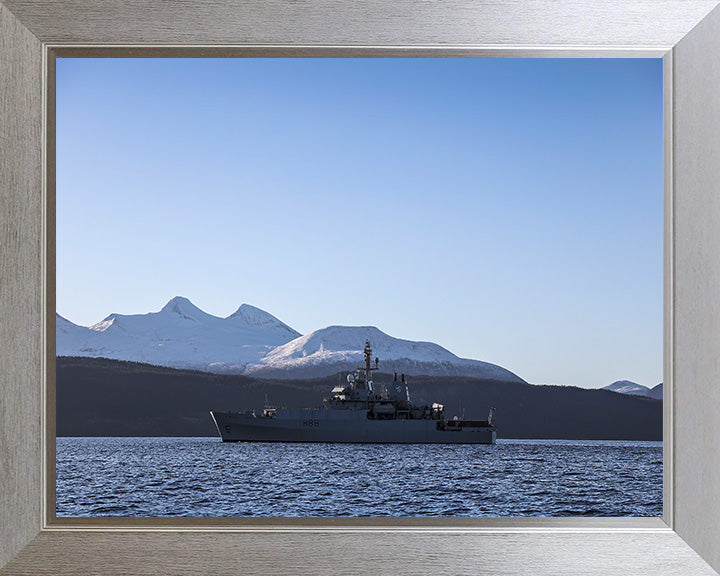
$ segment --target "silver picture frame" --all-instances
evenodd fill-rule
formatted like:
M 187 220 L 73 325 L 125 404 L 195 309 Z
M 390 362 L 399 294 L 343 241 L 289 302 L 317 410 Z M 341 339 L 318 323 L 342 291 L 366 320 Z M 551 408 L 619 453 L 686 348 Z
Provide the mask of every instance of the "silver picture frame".
M 62 1 L 0 0 L 0 416 L 0 574 L 72 574 L 95 573 L 154 574 L 400 573 L 535 574 L 715 574 L 720 567 L 720 415 L 720 337 L 720 151 L 720 11 L 717 0 L 618 0 L 610 2 L 536 0 L 428 1 L 271 0 L 261 3 L 248 1 L 76 0 Z M 54 288 L 48 281 L 54 269 L 54 138 L 54 58 L 58 56 L 227 56 L 510 57 L 663 57 L 664 65 L 665 176 L 664 217 L 664 360 L 664 518 L 575 519 L 284 519 L 208 521 L 167 519 L 72 519 L 64 524 L 54 517 Z

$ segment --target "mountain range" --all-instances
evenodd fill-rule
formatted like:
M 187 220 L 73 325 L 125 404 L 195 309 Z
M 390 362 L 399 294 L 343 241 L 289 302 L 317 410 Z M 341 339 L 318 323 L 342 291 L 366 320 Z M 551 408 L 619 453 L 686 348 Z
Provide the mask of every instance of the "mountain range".
M 438 376 L 460 376 L 523 383 L 523 379 L 507 369 L 491 363 L 461 358 L 435 343 L 411 341 L 395 338 L 372 326 L 330 326 L 302 335 L 269 313 L 245 303 L 228 317 L 222 318 L 205 313 L 186 298 L 174 297 L 158 312 L 132 315 L 112 314 L 100 322 L 89 327 L 79 326 L 56 314 L 56 355 L 115 359 L 175 368 L 215 373 L 251 375 L 256 377 L 277 379 L 318 378 L 355 368 L 363 362 L 363 349 L 366 339 L 371 342 L 374 356 L 382 360 L 381 370 L 386 373 Z

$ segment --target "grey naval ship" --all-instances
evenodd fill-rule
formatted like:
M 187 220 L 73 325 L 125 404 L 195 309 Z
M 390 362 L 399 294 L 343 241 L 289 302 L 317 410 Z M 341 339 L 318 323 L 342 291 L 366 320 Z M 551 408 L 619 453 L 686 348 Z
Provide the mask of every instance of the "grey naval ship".
M 347 376 L 347 383 L 336 386 L 319 408 L 286 409 L 266 406 L 260 415 L 251 410 L 240 412 L 210 412 L 223 442 L 298 442 L 335 443 L 429 443 L 452 444 L 495 444 L 496 430 L 492 422 L 493 410 L 489 411 L 488 420 L 469 420 L 445 417 L 443 404 L 416 406 L 411 403 L 409 391 L 403 374 L 399 381 L 396 374 L 389 390 L 374 385 L 371 377 L 372 371 L 378 369 L 378 358 L 371 366 L 372 348 L 367 340 L 364 351 L 365 365 Z

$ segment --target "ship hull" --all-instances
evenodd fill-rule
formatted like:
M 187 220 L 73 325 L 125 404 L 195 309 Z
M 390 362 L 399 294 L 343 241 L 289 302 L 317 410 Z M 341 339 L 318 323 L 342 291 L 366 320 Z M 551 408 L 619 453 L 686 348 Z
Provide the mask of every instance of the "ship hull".
M 367 411 L 343 410 L 304 410 L 285 410 L 283 415 L 275 418 L 254 417 L 247 414 L 231 412 L 210 412 L 223 442 L 293 442 L 316 443 L 386 443 L 479 444 L 495 444 L 497 430 L 492 426 L 455 426 L 445 427 L 441 421 L 430 419 L 393 419 L 383 420 L 367 419 Z

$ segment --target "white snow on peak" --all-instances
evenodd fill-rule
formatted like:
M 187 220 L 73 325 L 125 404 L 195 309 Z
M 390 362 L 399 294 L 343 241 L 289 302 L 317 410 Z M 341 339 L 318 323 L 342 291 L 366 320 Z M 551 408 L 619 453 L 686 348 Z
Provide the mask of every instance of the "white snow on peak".
M 626 380 L 620 380 L 602 388 L 602 389 L 612 391 L 623 394 L 639 396 L 643 396 L 659 400 L 663 400 L 663 384 L 662 382 L 652 388 Z
M 643 396 L 647 396 L 650 390 L 648 387 L 626 380 L 620 380 L 602 388 L 603 389 L 612 391 L 623 394 Z
M 336 326 L 330 326 L 299 337 L 284 345 L 276 348 L 266 358 L 267 363 L 277 360 L 284 362 L 297 359 L 306 359 L 312 357 L 318 361 L 333 355 L 339 355 L 363 358 L 363 351 L 366 339 L 371 342 L 375 353 L 386 348 L 391 340 L 395 340 L 375 327 L 367 326 L 356 327 Z
M 392 337 L 373 326 L 329 326 L 300 337 L 272 350 L 258 364 L 248 367 L 247 372 L 276 377 L 315 377 L 329 375 L 341 370 L 352 370 L 364 362 L 363 351 L 366 341 L 370 341 L 374 356 L 380 360 L 380 370 L 387 373 L 425 374 L 430 375 L 460 375 L 522 382 L 522 378 L 499 366 L 484 362 L 460 358 L 437 344 L 405 340 Z
M 428 342 L 417 342 L 399 339 L 390 336 L 373 326 L 329 326 L 300 337 L 274 350 L 267 357 L 268 362 L 277 359 L 285 361 L 301 358 L 312 358 L 320 361 L 329 357 L 338 356 L 363 358 L 363 351 L 366 339 L 371 343 L 374 356 L 385 359 L 396 358 L 404 358 L 421 361 L 460 361 L 461 359 L 439 345 Z
M 180 296 L 176 296 L 169 301 L 161 310 L 160 313 L 177 315 L 186 320 L 200 321 L 212 319 L 216 317 L 206 313 L 193 304 L 189 299 Z
M 98 332 L 103 332 L 111 327 L 115 323 L 116 319 L 116 315 L 111 315 L 104 320 L 95 324 L 90 327 L 90 331 L 91 330 Z
M 254 306 L 247 304 L 243 304 L 227 319 L 232 319 L 236 321 L 240 321 L 250 326 L 274 328 L 286 331 L 294 337 L 300 336 L 300 333 L 291 328 L 272 315 Z

